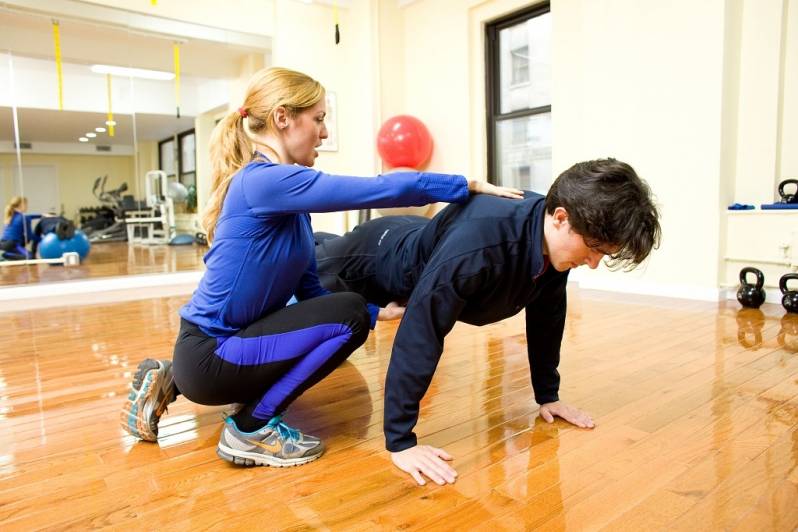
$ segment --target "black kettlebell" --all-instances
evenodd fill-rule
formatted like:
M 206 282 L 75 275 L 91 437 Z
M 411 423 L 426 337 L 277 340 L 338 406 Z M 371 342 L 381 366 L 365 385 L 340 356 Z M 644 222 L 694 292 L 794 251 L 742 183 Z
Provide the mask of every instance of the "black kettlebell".
M 783 295 L 782 304 L 787 312 L 798 313 L 798 290 L 788 290 L 787 284 L 789 280 L 798 280 L 798 273 L 788 273 L 781 277 L 779 285 L 781 291 Z
M 739 278 L 741 285 L 737 292 L 737 299 L 744 307 L 753 308 L 759 308 L 764 302 L 766 297 L 766 293 L 763 287 L 764 283 L 764 275 L 759 269 L 752 267 L 745 267 L 740 272 Z M 755 285 L 748 284 L 746 278 L 747 273 L 754 273 L 757 279 Z
M 781 198 L 781 203 L 790 204 L 794 204 L 798 203 L 798 179 L 787 179 L 779 183 L 778 192 Z M 793 193 L 786 193 L 784 190 L 785 186 L 791 184 L 796 185 L 796 191 Z

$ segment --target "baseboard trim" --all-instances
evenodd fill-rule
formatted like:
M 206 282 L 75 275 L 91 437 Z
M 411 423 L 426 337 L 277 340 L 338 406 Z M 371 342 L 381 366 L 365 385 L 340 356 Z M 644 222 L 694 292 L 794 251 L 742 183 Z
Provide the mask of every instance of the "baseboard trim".
M 106 303 L 183 295 L 191 294 L 196 288 L 203 274 L 202 270 L 163 274 L 136 275 L 87 280 L 61 282 L 0 288 L 0 312 L 12 312 L 32 309 Z

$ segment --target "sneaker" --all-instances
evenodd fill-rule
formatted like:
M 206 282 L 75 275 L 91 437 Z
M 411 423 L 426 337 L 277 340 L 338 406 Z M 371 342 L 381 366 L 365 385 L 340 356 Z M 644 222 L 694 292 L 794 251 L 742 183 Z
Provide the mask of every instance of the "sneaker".
M 246 466 L 258 466 L 287 467 L 301 465 L 317 459 L 324 453 L 324 446 L 319 438 L 306 435 L 282 422 L 281 416 L 274 416 L 267 425 L 257 431 L 249 433 L 240 432 L 232 418 L 227 418 L 220 439 L 217 449 L 217 455 L 223 459 L 237 465 Z
M 160 361 L 152 359 L 146 359 L 139 364 L 131 385 L 131 390 L 122 411 L 121 420 L 121 425 L 128 433 L 137 438 L 153 442 L 157 441 L 159 419 L 166 410 L 167 405 L 175 400 L 176 394 L 170 361 Z

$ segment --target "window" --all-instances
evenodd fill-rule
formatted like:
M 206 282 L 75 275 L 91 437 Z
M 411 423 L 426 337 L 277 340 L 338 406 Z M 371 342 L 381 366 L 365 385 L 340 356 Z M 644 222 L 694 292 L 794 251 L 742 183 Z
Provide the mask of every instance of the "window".
M 159 142 L 159 169 L 165 172 L 169 176 L 177 176 L 177 163 L 175 153 L 175 143 L 173 138 L 169 138 Z
M 186 186 L 196 186 L 196 158 L 195 135 L 194 129 L 178 134 L 178 142 L 180 157 L 180 172 L 179 181 Z
M 511 51 L 512 69 L 512 78 L 511 85 L 517 85 L 529 82 L 529 67 L 528 46 L 524 46 Z
M 167 138 L 159 142 L 159 168 L 175 181 L 184 185 L 185 189 L 175 188 L 176 198 L 180 198 L 179 203 L 186 202 L 186 212 L 192 213 L 196 211 L 196 141 L 195 130 L 191 129 L 178 134 L 174 137 Z
M 492 183 L 546 193 L 552 181 L 551 152 L 551 19 L 549 3 L 545 3 L 490 23 L 486 28 L 487 104 L 488 155 L 489 177 Z

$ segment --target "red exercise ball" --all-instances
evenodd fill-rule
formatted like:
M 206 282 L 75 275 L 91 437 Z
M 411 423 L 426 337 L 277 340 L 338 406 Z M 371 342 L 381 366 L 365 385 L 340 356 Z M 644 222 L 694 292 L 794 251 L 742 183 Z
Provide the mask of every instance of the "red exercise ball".
M 432 151 L 432 138 L 426 126 L 418 119 L 409 115 L 398 115 L 387 120 L 379 130 L 377 138 L 377 146 L 379 154 L 389 167 L 412 167 L 417 168 L 427 161 Z

